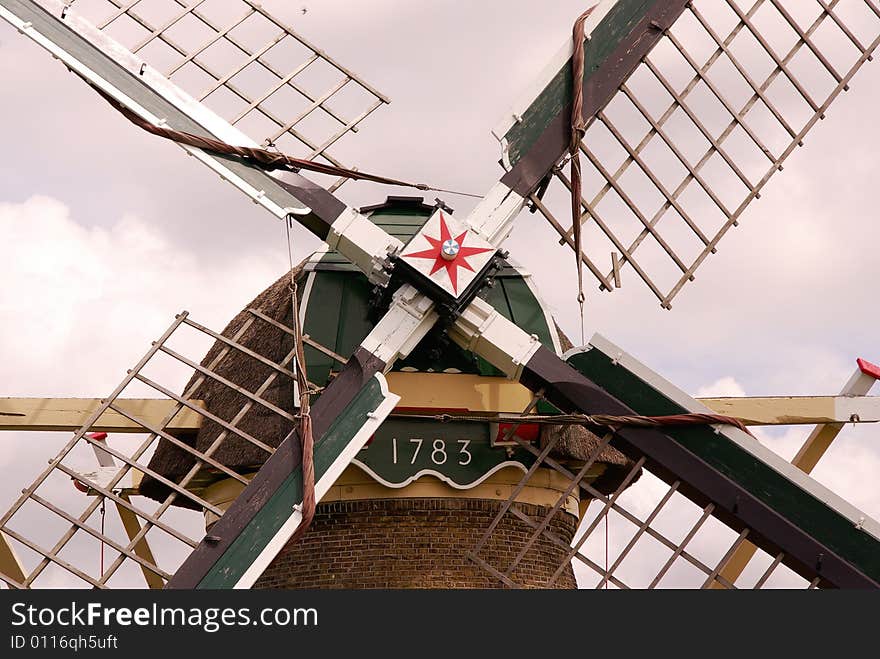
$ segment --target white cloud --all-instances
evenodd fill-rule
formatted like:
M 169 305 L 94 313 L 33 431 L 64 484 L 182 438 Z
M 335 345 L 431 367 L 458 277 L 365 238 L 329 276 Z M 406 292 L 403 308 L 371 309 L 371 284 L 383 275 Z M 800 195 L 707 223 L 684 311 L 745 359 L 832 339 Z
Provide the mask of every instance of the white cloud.
M 0 360 L 5 374 L 0 384 L 5 395 L 95 395 L 109 391 L 127 367 L 134 363 L 186 303 L 201 322 L 220 329 L 250 299 L 283 270 L 287 259 L 280 248 L 274 255 L 245 252 L 220 262 L 205 262 L 195 254 L 173 244 L 168 237 L 129 212 L 107 227 L 87 226 L 72 218 L 66 205 L 51 197 L 36 195 L 21 203 L 0 203 L 0 234 L 9 248 L 0 264 L 0 319 Z
M 710 384 L 700 388 L 696 393 L 696 397 L 742 397 L 746 395 L 745 391 L 739 383 L 732 377 L 728 376 L 721 378 Z

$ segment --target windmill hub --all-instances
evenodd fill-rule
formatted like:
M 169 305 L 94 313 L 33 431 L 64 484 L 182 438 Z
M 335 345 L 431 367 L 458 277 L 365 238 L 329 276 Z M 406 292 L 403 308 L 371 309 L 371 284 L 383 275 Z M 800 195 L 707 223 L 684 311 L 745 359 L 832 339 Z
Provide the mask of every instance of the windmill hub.
M 458 256 L 460 249 L 460 244 L 455 239 L 451 238 L 443 242 L 441 253 L 442 258 L 448 261 L 453 261 Z

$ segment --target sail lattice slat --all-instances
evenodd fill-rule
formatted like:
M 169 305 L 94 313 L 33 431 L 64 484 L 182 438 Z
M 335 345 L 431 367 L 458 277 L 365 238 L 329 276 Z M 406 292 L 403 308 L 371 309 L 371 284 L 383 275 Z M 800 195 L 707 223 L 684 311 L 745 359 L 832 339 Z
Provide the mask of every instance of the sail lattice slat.
M 67 13 L 86 19 L 258 143 L 303 158 L 345 167 L 330 148 L 347 134 L 359 131 L 359 125 L 378 108 L 389 102 L 388 98 L 281 20 L 280 14 L 295 16 L 299 11 L 283 4 L 272 11 L 251 0 L 76 0 L 67 4 Z
M 101 401 L 90 417 L 0 519 L 1 548 L 15 556 L 22 574 L 0 574 L 0 579 L 12 588 L 51 586 L 107 588 L 141 586 L 162 587 L 205 534 L 205 518 L 189 509 L 201 511 L 215 520 L 223 515 L 223 508 L 208 500 L 207 487 L 223 480 L 244 487 L 259 464 L 253 465 L 250 471 L 230 468 L 216 454 L 227 441 L 243 442 L 267 459 L 283 436 L 255 437 L 241 427 L 253 423 L 255 414 L 265 424 L 270 417 L 278 420 L 279 433 L 295 424 L 295 352 L 293 347 L 278 364 L 242 344 L 245 335 L 268 323 L 256 309 L 234 333 L 218 334 L 182 312 L 110 395 Z M 198 415 L 203 423 L 213 423 L 217 433 L 208 446 L 198 444 L 193 432 L 176 429 L 175 420 L 181 413 Z M 126 397 L 140 398 L 144 393 L 165 402 L 167 411 L 162 422 L 147 420 L 124 401 Z M 207 380 L 213 382 L 213 396 L 234 396 L 237 403 L 222 419 L 197 398 Z M 124 417 L 142 432 L 110 436 L 93 432 L 107 413 Z M 158 468 L 150 463 L 160 442 L 184 455 L 186 464 L 178 469 Z M 233 360 L 239 369 L 257 368 L 262 384 L 248 389 L 225 377 Z M 265 398 L 282 386 L 291 390 L 289 412 Z M 200 365 L 183 353 L 216 342 L 216 347 Z M 159 495 L 144 496 L 140 487 L 147 476 L 160 486 Z M 291 329 L 271 318 L 272 331 Z M 172 391 L 187 379 L 191 380 L 180 396 Z
M 606 291 L 621 285 L 621 273 L 629 265 L 666 308 L 720 242 L 787 159 L 870 57 L 880 42 L 880 10 L 875 0 L 756 0 L 694 0 L 591 122 L 580 146 L 584 170 L 580 220 L 584 228 L 582 260 Z M 532 197 L 532 202 L 571 246 L 572 229 L 564 231 L 560 218 L 567 216 L 571 184 L 565 173 L 566 158 L 553 169 L 551 185 Z

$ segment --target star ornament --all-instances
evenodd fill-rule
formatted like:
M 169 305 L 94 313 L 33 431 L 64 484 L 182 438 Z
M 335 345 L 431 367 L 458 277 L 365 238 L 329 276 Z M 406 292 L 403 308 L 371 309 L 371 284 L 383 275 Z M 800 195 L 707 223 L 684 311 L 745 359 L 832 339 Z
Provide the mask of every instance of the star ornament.
M 434 260 L 428 275 L 433 277 L 440 269 L 445 269 L 450 281 L 453 292 L 458 295 L 458 271 L 459 267 L 475 274 L 474 268 L 466 259 L 476 255 L 494 251 L 493 247 L 466 246 L 464 243 L 469 231 L 465 230 L 458 235 L 453 237 L 442 211 L 438 211 L 439 219 L 439 238 L 430 236 L 425 232 L 419 234 L 432 246 L 428 249 L 403 254 L 403 258 Z M 435 230 L 432 221 L 428 221 L 423 231 Z

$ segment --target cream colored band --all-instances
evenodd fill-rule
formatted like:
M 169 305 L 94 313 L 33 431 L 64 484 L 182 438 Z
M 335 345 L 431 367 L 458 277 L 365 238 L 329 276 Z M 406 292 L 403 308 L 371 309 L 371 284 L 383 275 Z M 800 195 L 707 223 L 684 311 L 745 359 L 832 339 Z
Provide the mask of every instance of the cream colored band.
M 402 488 L 391 488 L 378 483 L 356 466 L 349 466 L 322 499 L 321 503 L 376 499 L 421 498 L 479 499 L 506 501 L 523 477 L 523 472 L 514 466 L 500 470 L 475 487 L 465 490 L 454 488 L 432 476 L 427 475 Z M 517 497 L 516 501 L 546 507 L 553 507 L 568 487 L 570 481 L 557 471 L 547 468 L 539 468 Z M 231 479 L 224 479 L 206 488 L 202 494 L 204 499 L 225 511 L 243 489 L 243 484 Z M 577 492 L 573 492 L 565 498 L 564 511 L 580 518 L 582 507 Z M 592 466 L 586 478 L 596 478 L 605 470 L 605 464 Z M 219 518 L 209 511 L 206 515 L 206 525 L 210 526 Z

